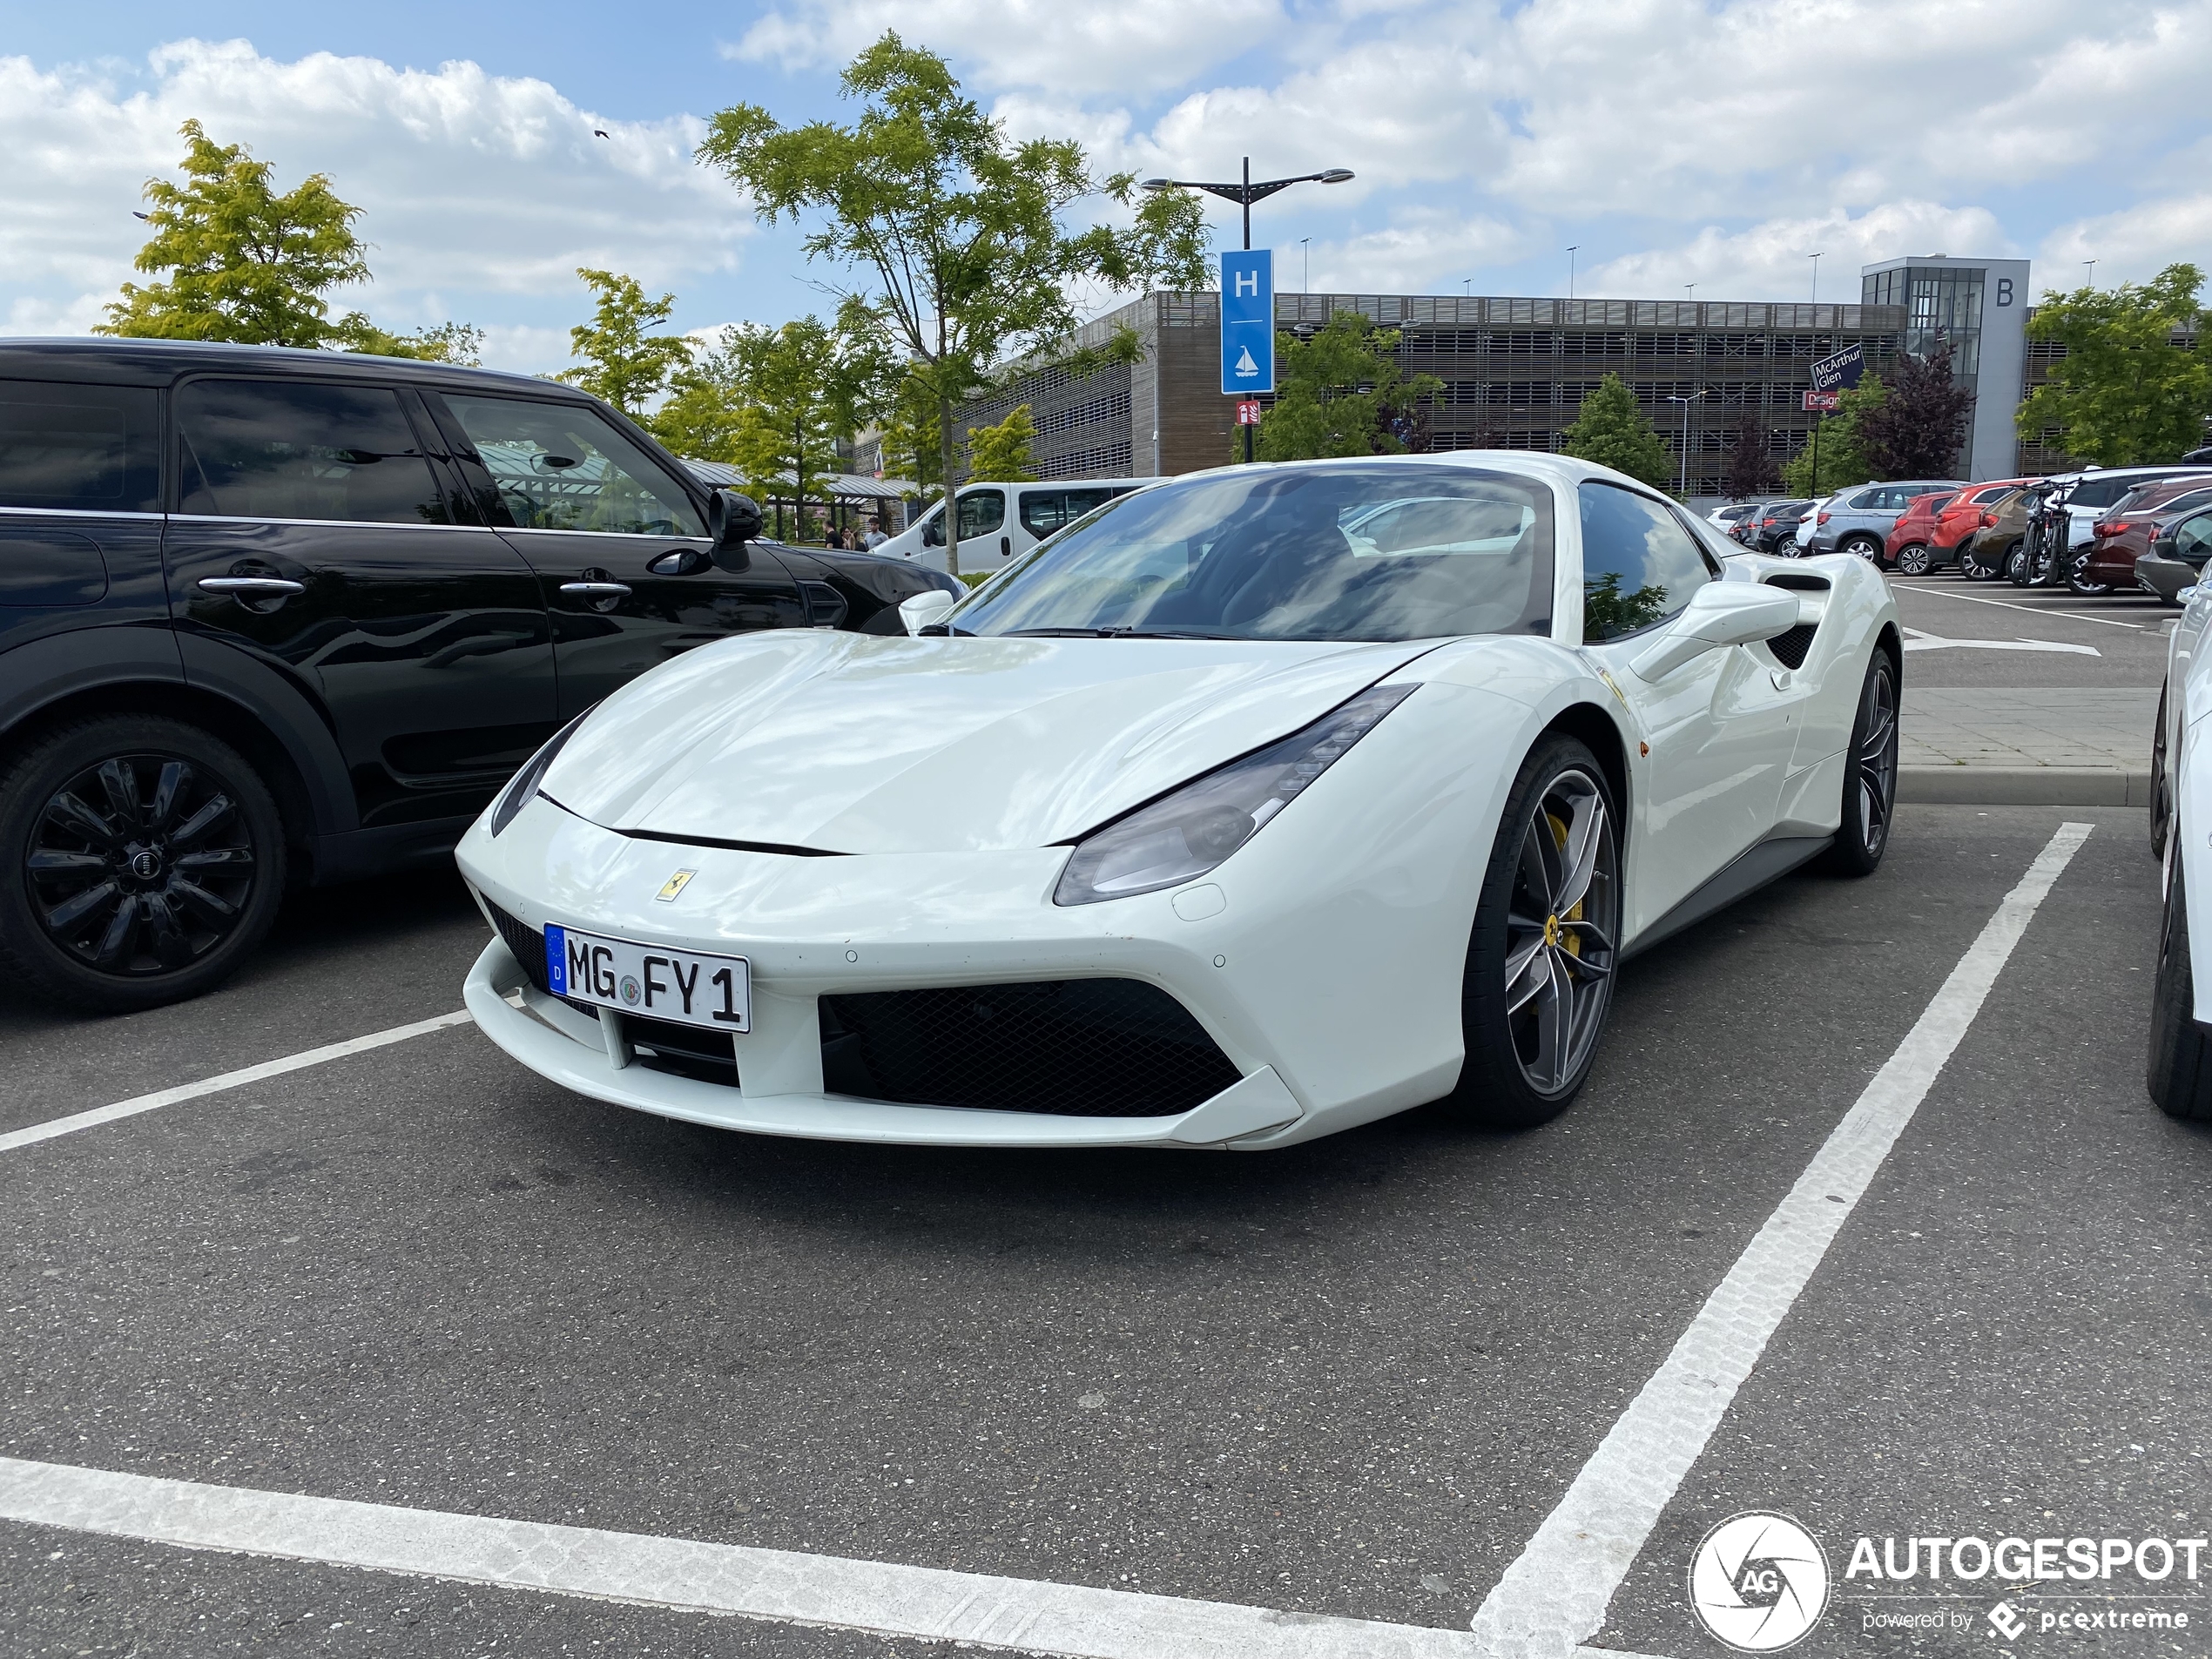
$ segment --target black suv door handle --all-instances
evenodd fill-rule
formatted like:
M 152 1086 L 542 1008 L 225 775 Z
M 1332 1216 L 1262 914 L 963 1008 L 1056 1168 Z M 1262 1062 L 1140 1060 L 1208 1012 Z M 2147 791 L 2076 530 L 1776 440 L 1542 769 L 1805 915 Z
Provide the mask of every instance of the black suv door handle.
M 196 584 L 202 591 L 246 599 L 288 597 L 305 593 L 305 585 L 299 582 L 280 577 L 250 576 L 204 577 Z
M 612 581 L 579 581 L 562 584 L 559 590 L 563 594 L 596 600 L 616 599 L 628 597 L 633 591 L 629 585 Z

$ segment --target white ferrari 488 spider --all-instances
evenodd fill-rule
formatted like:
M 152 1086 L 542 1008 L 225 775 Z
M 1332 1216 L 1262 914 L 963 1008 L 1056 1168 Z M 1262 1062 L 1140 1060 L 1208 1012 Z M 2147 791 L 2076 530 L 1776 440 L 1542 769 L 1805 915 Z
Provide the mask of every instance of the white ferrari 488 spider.
M 615 1104 L 732 1129 L 796 1136 L 940 1144 L 1281 1147 L 1440 1098 L 1484 1124 L 1531 1125 L 1560 1112 L 1585 1081 L 1625 958 L 1817 855 L 1847 874 L 1871 873 L 1885 848 L 1897 772 L 1900 631 L 1880 575 L 1849 555 L 1785 561 L 1746 555 L 1662 496 L 1609 470 L 1550 455 L 1466 452 L 1223 469 L 1150 486 L 1075 523 L 971 594 L 908 600 L 909 637 L 768 631 L 703 647 L 626 686 L 547 744 L 464 839 L 458 860 L 496 930 L 466 985 L 474 1018 L 512 1056 L 563 1086 Z

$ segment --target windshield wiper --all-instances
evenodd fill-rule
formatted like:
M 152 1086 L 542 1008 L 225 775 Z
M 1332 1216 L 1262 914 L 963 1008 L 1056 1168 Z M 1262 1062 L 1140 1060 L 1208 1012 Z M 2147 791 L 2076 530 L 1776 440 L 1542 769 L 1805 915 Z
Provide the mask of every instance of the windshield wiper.
M 1234 639 L 1241 637 L 1221 634 L 1190 631 L 1157 631 L 1117 626 L 1078 628 L 1040 628 L 1010 631 L 1000 637 L 1024 637 L 1172 639 Z

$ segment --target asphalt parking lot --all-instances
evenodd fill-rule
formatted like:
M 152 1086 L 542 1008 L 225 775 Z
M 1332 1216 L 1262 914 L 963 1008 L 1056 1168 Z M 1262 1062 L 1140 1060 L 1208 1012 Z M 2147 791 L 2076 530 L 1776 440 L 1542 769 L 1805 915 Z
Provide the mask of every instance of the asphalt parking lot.
M 1426 1110 L 1277 1155 L 971 1153 L 753 1140 L 627 1113 L 561 1093 L 459 1026 L 0 1153 L 0 1457 L 246 1487 L 1462 1632 L 2063 821 L 2094 826 L 2039 907 L 1963 1037 L 1649 1532 L 1591 1644 L 1666 1656 L 1721 1652 L 1687 1608 L 1683 1567 L 1707 1527 L 1746 1508 L 1794 1514 L 1823 1539 L 1998 1531 L 2201 1534 L 2212 1506 L 2202 1428 L 2212 1404 L 2212 1136 L 2161 1118 L 2141 1084 L 2157 900 L 2141 813 L 2124 809 L 1905 807 L 1888 864 L 1867 884 L 1797 875 L 1629 966 L 1593 1083 L 1565 1119 L 1521 1136 L 1476 1135 Z M 916 1640 L 233 1554 L 9 1521 L 0 1524 L 0 1650 L 11 1654 L 901 1654 L 945 1650 Z M 444 877 L 313 896 L 248 974 L 200 1002 L 100 1023 L 0 1008 L 0 1132 L 450 1010 L 484 927 Z M 1999 1651 L 1990 1636 L 1867 1632 L 1862 1615 L 1898 1587 L 1844 1583 L 1804 1653 Z M 2128 1634 L 2072 1651 L 2203 1653 L 2203 1637 Z M 2203 1582 L 2161 1590 L 2212 1628 Z

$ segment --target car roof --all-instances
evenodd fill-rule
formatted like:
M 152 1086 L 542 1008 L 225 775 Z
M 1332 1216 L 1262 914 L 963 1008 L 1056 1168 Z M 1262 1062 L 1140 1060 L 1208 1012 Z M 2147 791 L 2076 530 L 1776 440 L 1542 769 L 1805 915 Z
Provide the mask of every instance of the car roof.
M 119 384 L 166 385 L 187 373 L 213 371 L 353 378 L 386 382 L 398 376 L 458 391 L 528 392 L 584 401 L 583 394 L 535 376 L 417 360 L 322 350 L 184 341 L 85 337 L 0 337 L 0 377 L 34 379 L 76 379 Z

